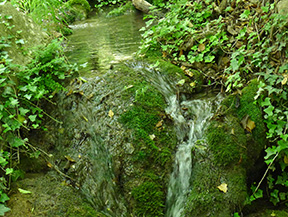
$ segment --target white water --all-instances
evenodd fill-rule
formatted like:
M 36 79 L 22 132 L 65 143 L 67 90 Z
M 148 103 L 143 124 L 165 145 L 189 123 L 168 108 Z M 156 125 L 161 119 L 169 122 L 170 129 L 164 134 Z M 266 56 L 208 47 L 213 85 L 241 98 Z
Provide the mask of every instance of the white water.
M 185 205 L 189 191 L 193 190 L 193 186 L 190 185 L 190 180 L 192 172 L 192 156 L 191 151 L 197 141 L 202 140 L 205 129 L 210 119 L 213 115 L 213 111 L 220 103 L 221 99 L 221 95 L 210 97 L 201 97 L 201 99 L 187 100 L 180 103 L 179 102 L 178 96 L 176 88 L 176 83 L 174 83 L 168 79 L 158 71 L 153 69 L 146 65 L 138 63 L 138 65 L 134 63 L 133 67 L 136 71 L 138 68 L 144 76 L 162 93 L 166 100 L 168 106 L 165 110 L 166 114 L 170 115 L 174 122 L 179 143 L 177 151 L 175 155 L 175 160 L 172 173 L 170 177 L 166 202 L 166 217 L 180 217 Z M 188 112 L 184 116 L 183 107 Z
M 187 108 L 193 115 L 187 123 L 189 128 L 188 140 L 181 143 L 178 147 L 175 157 L 175 161 L 173 171 L 170 178 L 167 197 L 166 206 L 166 217 L 181 217 L 181 213 L 184 208 L 186 198 L 187 200 L 187 195 L 191 189 L 190 183 L 190 179 L 192 171 L 192 161 L 191 150 L 194 146 L 197 140 L 202 139 L 205 128 L 208 122 L 212 115 L 212 99 L 199 99 L 197 100 L 185 101 L 181 103 L 181 107 Z M 183 121 L 183 116 L 179 115 L 179 116 L 173 117 L 176 127 L 178 123 L 181 125 Z

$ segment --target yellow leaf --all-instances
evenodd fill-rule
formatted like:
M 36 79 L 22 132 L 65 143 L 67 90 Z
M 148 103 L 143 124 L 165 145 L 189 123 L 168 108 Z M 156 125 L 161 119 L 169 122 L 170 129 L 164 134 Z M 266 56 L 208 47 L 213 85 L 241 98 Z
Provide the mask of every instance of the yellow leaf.
M 163 124 L 163 120 L 162 120 L 160 121 L 156 124 L 157 129 L 158 128 L 161 127 Z
M 50 168 L 53 168 L 53 165 L 49 162 L 47 162 L 47 166 Z
M 193 72 L 192 72 L 189 70 L 185 70 L 185 72 L 184 70 L 185 74 L 189 76 L 189 77 L 193 77 L 194 76 Z
M 175 85 L 179 86 L 183 86 L 185 83 L 185 79 L 181 79 L 180 81 L 177 81 L 179 82 Z
M 156 136 L 153 134 L 148 136 L 151 138 L 149 139 L 154 140 Z
M 111 110 L 109 110 L 108 115 L 110 118 L 113 118 L 114 114 L 115 113 Z
M 205 44 L 199 44 L 198 48 L 198 52 L 201 52 L 205 50 Z
M 191 82 L 190 85 L 190 86 L 194 88 L 196 85 L 196 83 L 195 82 Z
M 281 82 L 282 85 L 285 85 L 287 83 L 288 79 L 288 75 L 286 74 L 283 75 L 284 78 Z
M 228 191 L 228 187 L 226 183 L 223 183 L 217 187 L 219 190 L 225 193 Z
M 255 122 L 251 120 L 250 121 L 250 117 L 247 121 L 246 128 L 246 130 L 250 132 L 250 134 L 255 127 Z
M 88 121 L 88 120 L 83 114 L 82 117 L 87 123 Z
M 288 164 L 288 158 L 286 154 L 284 157 L 284 163 L 287 164 Z
M 231 130 L 231 134 L 234 135 L 235 135 L 235 131 L 233 127 Z

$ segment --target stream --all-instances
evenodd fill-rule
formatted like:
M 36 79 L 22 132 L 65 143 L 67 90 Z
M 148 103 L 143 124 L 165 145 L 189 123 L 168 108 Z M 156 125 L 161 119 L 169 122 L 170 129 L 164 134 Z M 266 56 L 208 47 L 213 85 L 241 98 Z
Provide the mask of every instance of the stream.
M 123 85 L 119 79 L 125 79 L 125 75 L 119 75 L 121 71 L 118 66 L 124 65 L 130 70 L 136 71 L 160 91 L 166 100 L 167 106 L 165 113 L 172 117 L 178 140 L 177 150 L 174 159 L 174 165 L 171 171 L 166 198 L 165 217 L 180 217 L 188 194 L 193 188 L 190 184 L 193 160 L 191 153 L 199 141 L 203 139 L 203 134 L 206 126 L 220 102 L 221 96 L 205 93 L 188 100 L 179 100 L 176 85 L 177 81 L 172 81 L 161 73 L 161 69 L 157 69 L 142 61 L 133 59 L 133 55 L 137 52 L 141 38 L 139 30 L 144 25 L 141 14 L 135 13 L 130 13 L 117 17 L 94 16 L 87 20 L 74 23 L 71 27 L 74 33 L 68 39 L 66 54 L 70 62 L 80 64 L 80 75 L 83 79 L 74 82 L 73 95 L 64 94 L 59 97 L 59 111 L 55 115 L 64 120 L 59 127 L 58 143 L 65 147 L 70 144 L 71 148 L 65 151 L 78 161 L 74 166 L 74 173 L 82 177 L 77 182 L 76 186 L 80 185 L 83 193 L 97 210 L 103 210 L 104 216 L 129 216 L 129 211 L 116 180 L 115 169 L 120 167 L 117 162 L 113 162 L 112 158 L 121 155 L 118 150 L 123 148 L 129 153 L 133 153 L 133 148 L 130 143 L 125 142 L 126 133 L 117 121 L 118 116 L 127 106 L 127 102 L 121 102 L 120 97 L 123 91 Z M 107 116 L 108 111 L 113 111 L 112 117 Z M 129 168 L 124 168 L 125 172 L 129 174 Z M 130 174 L 134 170 L 130 168 Z M 73 173 L 72 168 L 69 173 Z

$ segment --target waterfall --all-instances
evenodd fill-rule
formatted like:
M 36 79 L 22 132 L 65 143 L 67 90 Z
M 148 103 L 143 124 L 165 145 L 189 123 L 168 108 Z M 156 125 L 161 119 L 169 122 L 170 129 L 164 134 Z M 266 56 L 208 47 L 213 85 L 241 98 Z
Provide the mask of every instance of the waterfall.
M 140 62 L 136 63 L 131 64 L 135 70 L 137 69 L 162 93 L 166 100 L 168 106 L 165 110 L 166 114 L 169 114 L 173 119 L 179 143 L 177 151 L 175 155 L 175 160 L 172 173 L 170 177 L 166 202 L 166 217 L 181 217 L 181 212 L 183 211 L 185 202 L 187 195 L 193 186 L 190 185 L 190 180 L 192 172 L 192 160 L 191 151 L 197 141 L 203 139 L 203 134 L 208 123 L 213 114 L 213 112 L 220 103 L 222 98 L 220 94 L 207 97 L 202 97 L 199 99 L 185 100 L 180 103 L 177 94 L 176 85 L 164 75 L 160 72 Z M 183 109 L 187 111 L 185 115 Z
M 212 115 L 212 103 L 211 99 L 196 99 L 198 100 L 185 101 L 181 103 L 182 107 L 188 108 L 193 115 L 190 120 L 188 120 L 187 124 L 189 128 L 188 140 L 181 143 L 178 147 L 175 157 L 175 161 L 172 174 L 170 178 L 167 197 L 166 206 L 167 211 L 166 212 L 166 217 L 180 217 L 185 203 L 186 197 L 189 192 L 191 188 L 190 183 L 190 179 L 192 171 L 192 163 L 191 150 L 194 146 L 197 140 L 202 139 L 205 128 L 209 120 Z M 179 117 L 174 117 L 176 127 L 180 123 L 182 123 L 182 115 Z

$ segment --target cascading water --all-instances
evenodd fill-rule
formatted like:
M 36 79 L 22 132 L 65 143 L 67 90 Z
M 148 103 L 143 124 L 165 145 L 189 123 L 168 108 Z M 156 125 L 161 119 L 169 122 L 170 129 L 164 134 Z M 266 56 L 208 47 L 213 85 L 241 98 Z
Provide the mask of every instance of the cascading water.
M 168 114 L 172 117 L 179 142 L 178 149 L 175 155 L 175 160 L 172 175 L 171 173 L 166 201 L 166 217 L 181 217 L 181 212 L 183 211 L 187 195 L 191 189 L 190 183 L 190 179 L 192 172 L 192 160 L 191 151 L 197 141 L 203 139 L 203 135 L 210 118 L 212 117 L 214 109 L 218 106 L 221 100 L 221 96 L 220 94 L 209 97 L 201 97 L 201 99 L 184 100 L 180 103 L 177 95 L 177 91 L 174 84 L 162 74 L 158 71 L 142 63 L 138 65 L 134 63 L 133 68 L 138 70 L 162 93 L 166 100 L 168 106 L 165 111 Z M 189 112 L 185 115 L 182 109 L 183 109 Z
M 175 158 L 174 168 L 172 173 L 170 179 L 168 190 L 166 206 L 167 207 L 166 216 L 169 217 L 180 217 L 185 204 L 186 196 L 190 189 L 190 179 L 192 171 L 192 164 L 191 149 L 195 146 L 196 141 L 203 138 L 203 133 L 208 121 L 212 115 L 212 104 L 211 99 L 201 99 L 197 100 L 185 101 L 180 104 L 185 107 L 190 109 L 193 114 L 192 119 L 188 121 L 189 131 L 189 137 L 187 141 L 185 141 L 179 145 Z M 180 118 L 174 116 L 176 126 Z M 180 119 L 181 120 L 183 116 L 181 116 Z

